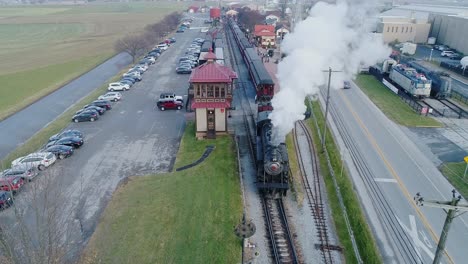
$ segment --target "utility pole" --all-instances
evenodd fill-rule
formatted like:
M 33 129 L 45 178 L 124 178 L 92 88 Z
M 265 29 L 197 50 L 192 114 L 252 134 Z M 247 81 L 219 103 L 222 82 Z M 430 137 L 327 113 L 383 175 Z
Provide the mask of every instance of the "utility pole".
M 443 201 L 429 200 L 425 201 L 418 191 L 414 199 L 417 205 L 422 206 L 426 205 L 430 207 L 441 208 L 447 213 L 447 215 L 442 231 L 438 244 L 436 252 L 434 257 L 433 264 L 439 264 L 441 258 L 444 251 L 447 238 L 451 223 L 452 223 L 453 219 L 467 212 L 468 210 L 468 204 L 459 205 L 459 201 L 463 198 L 461 195 L 456 196 L 456 191 L 452 190 L 452 201 Z M 456 213 L 462 211 L 462 213 L 456 215 Z
M 327 123 L 327 118 L 329 105 L 330 93 L 331 78 L 332 72 L 342 72 L 340 71 L 333 71 L 331 67 L 329 67 L 329 70 L 323 72 L 327 72 L 329 73 L 327 89 L 327 94 L 325 111 L 324 122 L 324 127 L 322 135 L 323 135 L 322 140 L 322 152 L 326 151 L 325 150 L 326 135 Z

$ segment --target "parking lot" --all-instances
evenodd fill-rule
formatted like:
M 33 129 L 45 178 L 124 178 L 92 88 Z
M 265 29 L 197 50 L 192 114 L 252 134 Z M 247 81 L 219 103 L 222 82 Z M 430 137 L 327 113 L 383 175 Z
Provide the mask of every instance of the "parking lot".
M 105 113 L 100 119 L 94 122 L 71 123 L 68 129 L 77 129 L 84 133 L 85 144 L 70 157 L 56 162 L 56 164 L 44 171 L 16 196 L 15 206 L 0 213 L 0 222 L 19 228 L 23 225 L 34 231 L 37 226 L 37 214 L 39 210 L 47 211 L 46 207 L 53 205 L 55 209 L 54 215 L 60 216 L 49 224 L 59 227 L 56 231 L 61 239 L 65 239 L 72 247 L 66 251 L 69 256 L 74 258 L 81 247 L 72 245 L 83 245 L 94 231 L 101 213 L 119 183 L 128 176 L 167 172 L 172 168 L 185 125 L 186 109 L 161 111 L 156 106 L 157 99 L 162 92 L 173 92 L 186 98 L 189 75 L 176 74 L 175 69 L 178 60 L 193 39 L 202 36 L 198 27 L 203 24 L 203 18 L 193 20 L 193 29 L 173 35 L 178 42 L 172 44 L 149 69 L 143 76 L 142 82 L 137 83 L 128 91 L 122 93 L 122 100 L 113 104 L 113 108 Z M 24 222 L 18 221 L 18 214 Z

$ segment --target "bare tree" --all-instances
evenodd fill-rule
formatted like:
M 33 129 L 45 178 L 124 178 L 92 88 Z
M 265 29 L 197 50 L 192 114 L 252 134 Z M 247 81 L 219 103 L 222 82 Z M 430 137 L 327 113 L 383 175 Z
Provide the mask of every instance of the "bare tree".
M 65 188 L 57 178 L 62 172 L 56 169 L 54 173 L 45 171 L 31 182 L 24 186 L 24 190 L 17 196 L 13 205 L 2 213 L 0 220 L 0 257 L 0 263 L 23 264 L 47 263 L 52 264 L 66 263 L 72 261 L 74 253 L 79 252 L 80 244 L 76 244 L 81 240 L 80 223 L 75 214 L 78 204 L 72 203 L 64 203 L 70 195 L 64 193 Z M 79 194 L 76 198 L 80 200 L 82 190 L 78 190 Z
M 239 22 L 243 24 L 245 28 L 249 29 L 251 33 L 254 29 L 254 26 L 260 24 L 264 24 L 264 16 L 262 16 L 259 12 L 248 9 L 242 9 L 239 11 L 238 18 Z
M 135 62 L 137 57 L 141 55 L 145 52 L 148 47 L 148 42 L 144 35 L 140 34 L 141 35 L 128 35 L 123 38 L 118 40 L 115 44 L 115 50 L 118 52 L 125 52 L 132 56 L 133 62 Z

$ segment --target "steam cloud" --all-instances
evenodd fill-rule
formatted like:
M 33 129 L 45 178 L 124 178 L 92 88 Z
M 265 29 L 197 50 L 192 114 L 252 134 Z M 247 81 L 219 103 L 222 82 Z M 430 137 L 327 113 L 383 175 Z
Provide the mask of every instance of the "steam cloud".
M 309 17 L 296 25 L 293 33 L 286 35 L 281 46 L 282 51 L 288 55 L 279 63 L 277 75 L 281 90 L 277 93 L 272 101 L 273 111 L 270 116 L 274 127 L 274 139 L 277 143 L 284 142 L 284 138 L 294 127 L 295 122 L 303 119 L 306 108 L 303 102 L 306 96 L 318 94 L 320 86 L 326 85 L 328 81 L 328 76 L 326 72 L 330 67 L 334 70 L 343 71 L 339 73 L 333 73 L 331 87 L 335 89 L 342 88 L 344 80 L 352 79 L 358 72 L 361 66 L 370 66 L 387 58 L 391 52 L 390 48 L 383 44 L 381 37 L 369 34 L 365 22 L 372 10 L 361 4 L 357 3 L 349 4 L 343 1 L 336 4 L 329 4 L 322 2 L 317 3 L 310 11 Z

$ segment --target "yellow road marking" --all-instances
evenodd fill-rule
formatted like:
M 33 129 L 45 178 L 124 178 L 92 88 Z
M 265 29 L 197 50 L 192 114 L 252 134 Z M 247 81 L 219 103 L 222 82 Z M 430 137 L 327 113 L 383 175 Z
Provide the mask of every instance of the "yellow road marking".
M 438 235 L 436 234 L 419 208 L 413 201 L 413 197 L 409 193 L 409 192 L 404 185 L 401 179 L 396 172 L 385 156 L 383 152 L 372 135 L 370 133 L 367 128 L 352 107 L 348 99 L 343 95 L 341 91 L 337 94 L 339 94 L 358 123 L 359 125 L 364 131 L 367 137 L 378 154 L 390 172 L 397 182 L 397 183 L 404 195 L 407 199 L 418 215 L 421 221 L 426 228 L 429 232 L 433 239 L 438 243 L 439 239 Z M 454 264 L 453 260 L 445 249 L 444 252 L 448 259 L 450 263 Z

